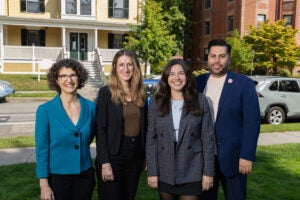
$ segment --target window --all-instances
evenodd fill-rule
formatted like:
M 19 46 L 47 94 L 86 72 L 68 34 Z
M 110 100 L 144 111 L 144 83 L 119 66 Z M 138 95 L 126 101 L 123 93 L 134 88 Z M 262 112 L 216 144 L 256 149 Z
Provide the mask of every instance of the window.
M 109 17 L 118 18 L 128 18 L 128 14 L 129 0 L 109 0 Z
M 210 21 L 206 21 L 205 23 L 204 21 L 204 33 L 205 35 L 209 35 L 210 33 Z
M 109 33 L 108 36 L 108 48 L 111 49 L 119 49 L 123 48 L 123 42 L 127 41 L 126 40 L 125 37 L 129 35 L 125 34 L 117 34 Z
M 40 46 L 45 46 L 45 30 L 33 30 L 21 29 L 21 40 L 22 46 L 33 46 L 31 45 Z
M 281 80 L 284 90 L 284 91 L 289 92 L 299 92 L 299 87 L 297 82 L 292 80 L 283 80 L 282 82 Z
M 285 26 L 291 25 L 291 27 L 293 23 L 292 22 L 293 16 L 291 15 L 284 15 L 283 17 L 286 21 Z
M 204 61 L 206 61 L 207 63 L 208 59 L 208 48 L 204 48 Z
M 80 10 L 80 14 L 83 15 L 91 15 L 91 0 L 81 0 Z
M 21 0 L 20 2 L 21 8 L 21 12 L 38 13 L 45 12 L 45 7 L 44 0 Z
M 264 23 L 266 20 L 266 15 L 262 14 L 258 14 L 257 17 L 257 26 L 258 28 L 260 23 Z
M 234 21 L 233 16 L 228 16 L 227 23 L 227 31 L 230 32 L 228 31 L 233 31 L 234 26 L 233 21 Z
M 273 91 L 277 91 L 278 89 L 278 81 L 275 81 L 270 85 L 269 90 Z M 280 83 L 281 87 L 280 87 L 282 91 L 282 86 Z
M 77 14 L 77 0 L 66 0 L 66 14 Z
M 211 7 L 211 0 L 205 0 L 205 9 L 210 9 Z

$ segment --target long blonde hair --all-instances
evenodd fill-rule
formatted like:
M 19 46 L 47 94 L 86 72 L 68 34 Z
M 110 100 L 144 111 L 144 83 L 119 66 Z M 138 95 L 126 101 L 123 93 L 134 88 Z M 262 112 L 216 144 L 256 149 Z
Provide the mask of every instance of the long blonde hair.
M 112 66 L 109 83 L 109 86 L 111 94 L 111 100 L 116 104 L 122 103 L 123 104 L 127 105 L 127 103 L 125 99 L 126 94 L 125 93 L 122 83 L 118 77 L 117 70 L 116 71 L 117 66 L 117 62 L 120 57 L 123 56 L 129 56 L 134 66 L 133 74 L 129 84 L 130 94 L 132 99 L 132 103 L 137 106 L 141 107 L 145 105 L 146 97 L 145 89 L 144 88 L 142 75 L 139 62 L 138 62 L 136 54 L 132 51 L 123 49 L 119 51 L 115 54 L 115 55 L 112 62 Z

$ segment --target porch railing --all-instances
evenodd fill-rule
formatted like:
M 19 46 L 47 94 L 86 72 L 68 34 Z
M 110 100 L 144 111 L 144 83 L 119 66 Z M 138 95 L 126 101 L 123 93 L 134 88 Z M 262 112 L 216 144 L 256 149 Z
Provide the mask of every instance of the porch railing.
M 45 59 L 56 60 L 63 58 L 63 51 L 62 47 L 50 47 L 30 46 L 16 46 L 4 45 L 4 59 L 7 60 L 41 60 Z

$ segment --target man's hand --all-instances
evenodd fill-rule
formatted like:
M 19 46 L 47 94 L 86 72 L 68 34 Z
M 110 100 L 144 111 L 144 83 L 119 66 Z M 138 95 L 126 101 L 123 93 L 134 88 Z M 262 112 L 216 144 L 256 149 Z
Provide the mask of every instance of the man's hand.
M 239 173 L 243 174 L 244 175 L 249 174 L 252 170 L 252 161 L 247 160 L 240 158 L 239 161 Z

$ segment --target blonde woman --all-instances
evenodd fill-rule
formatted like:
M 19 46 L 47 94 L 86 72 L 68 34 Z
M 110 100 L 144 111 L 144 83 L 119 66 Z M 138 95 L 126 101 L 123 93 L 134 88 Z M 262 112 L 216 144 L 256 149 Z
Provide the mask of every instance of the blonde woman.
M 135 196 L 137 189 L 140 175 L 143 168 L 145 154 L 144 146 L 145 148 L 146 117 L 147 113 L 145 108 L 146 96 L 143 84 L 140 66 L 135 53 L 131 51 L 123 49 L 116 53 L 113 59 L 110 80 L 108 85 L 100 89 L 97 100 L 97 153 L 96 164 L 98 180 L 98 185 L 99 199 L 116 200 L 133 200 Z

